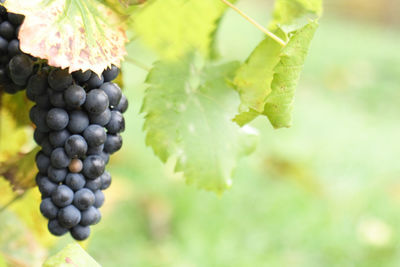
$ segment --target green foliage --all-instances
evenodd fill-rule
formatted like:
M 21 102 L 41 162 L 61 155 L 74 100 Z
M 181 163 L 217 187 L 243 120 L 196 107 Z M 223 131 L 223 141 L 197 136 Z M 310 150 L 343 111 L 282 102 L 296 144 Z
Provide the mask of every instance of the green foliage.
M 194 49 L 199 51 L 205 56 L 215 53 L 213 46 L 215 34 L 220 19 L 227 8 L 224 4 L 219 1 L 213 0 L 158 0 L 151 3 L 138 14 L 134 19 L 133 29 L 143 42 L 159 53 L 162 57 L 169 58 L 174 58 L 184 56 Z
M 81 246 L 77 244 L 70 244 L 58 253 L 47 260 L 43 265 L 43 267 L 64 267 L 75 266 L 96 267 L 101 267 L 85 250 L 83 250 Z
M 238 159 L 252 151 L 254 144 L 254 136 L 245 132 L 231 121 L 231 116 L 238 104 L 238 98 L 230 84 L 238 65 L 237 61 L 221 65 L 204 65 L 196 56 L 187 56 L 183 61 L 161 62 L 155 64 L 147 79 L 149 84 L 142 109 L 146 114 L 146 120 L 144 128 L 147 132 L 146 143 L 152 147 L 161 160 L 165 162 L 170 157 L 177 157 L 176 171 L 182 171 L 188 183 L 194 183 L 199 187 L 220 193 L 231 185 L 231 175 Z

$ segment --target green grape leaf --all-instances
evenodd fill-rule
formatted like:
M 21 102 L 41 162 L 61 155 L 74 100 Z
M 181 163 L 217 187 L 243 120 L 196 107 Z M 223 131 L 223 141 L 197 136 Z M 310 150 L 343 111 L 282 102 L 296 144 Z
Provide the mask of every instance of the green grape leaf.
M 96 267 L 101 267 L 82 247 L 78 244 L 74 243 L 70 244 L 58 253 L 45 261 L 42 267 L 65 267 L 75 266 Z
M 298 27 L 298 25 L 304 26 L 310 19 L 314 20 L 320 17 L 322 13 L 322 0 L 276 0 L 273 15 L 273 25 L 280 25 L 285 28 L 284 25 L 289 26 L 290 31 L 296 29 L 292 27 Z
M 274 69 L 274 75 L 271 86 L 271 92 L 267 97 L 263 114 L 265 114 L 269 119 L 274 128 L 290 127 L 292 122 L 292 113 L 294 97 L 296 88 L 306 57 L 310 43 L 318 26 L 317 22 L 313 21 L 296 31 L 292 33 L 290 40 L 282 51 L 280 61 Z
M 256 135 L 240 127 L 231 120 L 239 101 L 238 96 L 230 85 L 239 64 L 234 62 L 216 66 L 203 64 L 202 60 L 195 56 L 189 56 L 179 61 L 163 61 L 156 63 L 147 78 L 148 87 L 145 97 L 142 111 L 146 114 L 144 128 L 147 133 L 146 138 L 146 144 L 152 147 L 156 155 L 164 162 L 171 157 L 177 160 L 175 171 L 184 173 L 186 180 L 189 184 L 195 184 L 201 188 L 221 193 L 231 185 L 231 176 L 239 158 L 252 152 L 256 142 Z
M 104 69 L 113 64 L 118 66 L 126 53 L 124 45 L 127 41 L 124 26 L 125 26 L 124 17 L 112 7 L 119 5 L 117 0 L 22 0 L 6 1 L 5 6 L 9 11 L 25 15 L 25 19 L 19 32 L 20 46 L 24 52 L 43 59 L 47 59 L 50 65 L 63 68 L 69 68 L 70 72 L 77 70 L 85 70 L 90 69 L 100 75 Z
M 235 121 L 241 126 L 249 122 L 261 113 L 263 112 L 266 98 L 271 92 L 271 84 L 273 77 L 275 67 L 280 60 L 282 48 L 281 44 L 268 37 L 257 46 L 248 59 L 240 68 L 234 80 L 241 99 L 241 103 L 239 109 L 239 114 L 235 117 Z M 286 35 L 281 29 L 276 29 L 275 34 L 284 40 L 288 39 Z
M 145 43 L 160 54 L 163 58 L 173 58 L 183 56 L 194 49 L 200 51 L 205 57 L 214 54 L 213 41 L 219 20 L 227 8 L 221 1 L 211 0 L 161 0 L 152 2 L 141 11 L 135 17 L 133 26 L 134 30 L 143 41 Z

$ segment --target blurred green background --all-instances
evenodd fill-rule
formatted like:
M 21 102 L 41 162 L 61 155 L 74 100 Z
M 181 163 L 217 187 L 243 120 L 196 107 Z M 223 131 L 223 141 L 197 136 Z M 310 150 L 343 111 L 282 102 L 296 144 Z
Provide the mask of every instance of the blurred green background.
M 124 135 L 125 147 L 113 158 L 110 170 L 114 176 L 113 186 L 107 190 L 102 222 L 94 228 L 90 241 L 84 244 L 90 254 L 103 266 L 239 267 L 244 266 L 399 266 L 400 256 L 400 175 L 399 153 L 400 149 L 400 26 L 400 2 L 396 0 L 326 0 L 325 13 L 311 47 L 297 92 L 294 113 L 294 125 L 291 129 L 273 130 L 265 118 L 258 119 L 251 125 L 260 129 L 260 142 L 256 152 L 241 162 L 235 175 L 232 189 L 220 196 L 185 185 L 181 175 L 172 173 L 172 163 L 164 166 L 144 144 L 143 117 L 139 112 L 143 96 L 146 72 L 127 61 L 123 67 L 125 88 L 131 105 L 126 115 L 127 129 Z M 219 47 L 224 59 L 244 59 L 263 37 L 261 33 L 231 10 L 223 21 L 219 39 Z M 237 5 L 261 23 L 267 24 L 273 1 L 242 0 Z M 129 57 L 150 66 L 154 57 L 150 52 L 143 49 L 137 41 L 129 45 Z M 55 252 L 71 241 L 69 236 L 52 243 L 51 253 Z

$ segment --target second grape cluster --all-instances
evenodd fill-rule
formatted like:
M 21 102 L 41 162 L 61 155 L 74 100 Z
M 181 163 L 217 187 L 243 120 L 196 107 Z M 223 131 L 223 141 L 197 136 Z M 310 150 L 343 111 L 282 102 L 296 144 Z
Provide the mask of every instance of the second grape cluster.
M 101 217 L 99 210 L 105 200 L 102 191 L 110 186 L 111 178 L 105 167 L 109 160 L 109 156 L 120 149 L 122 145 L 122 138 L 119 133 L 125 130 L 125 122 L 122 114 L 127 110 L 128 103 L 126 98 L 117 84 L 110 82 L 116 78 L 119 72 L 118 68 L 113 66 L 103 72 L 100 77 L 90 71 L 69 74 L 67 70 L 46 67 L 29 78 L 26 94 L 36 105 L 30 110 L 30 118 L 36 126 L 34 137 L 35 141 L 41 146 L 41 151 L 37 154 L 36 163 L 39 170 L 36 181 L 42 196 L 40 211 L 49 221 L 48 227 L 50 232 L 55 235 L 60 236 L 68 232 L 77 240 L 85 240 L 90 234 L 90 225 L 98 223 Z

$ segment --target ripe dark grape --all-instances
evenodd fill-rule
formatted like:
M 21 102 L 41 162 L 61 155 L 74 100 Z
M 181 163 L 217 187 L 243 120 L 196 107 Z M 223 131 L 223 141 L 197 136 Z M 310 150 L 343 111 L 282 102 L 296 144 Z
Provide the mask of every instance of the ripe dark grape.
M 105 82 L 109 82 L 113 80 L 117 77 L 119 73 L 119 69 L 114 65 L 113 65 L 110 67 L 103 71 L 103 75 L 104 79 Z
M 93 225 L 99 221 L 101 216 L 99 211 L 98 210 L 98 209 L 93 206 L 91 206 L 86 210 L 81 212 L 81 218 L 80 225 L 85 226 Z
M 8 52 L 8 48 L 9 42 L 7 40 L 0 36 L 0 53 L 2 54 L 6 54 Z
M 13 82 L 18 85 L 22 86 L 26 85 L 28 79 L 32 73 L 33 71 L 33 61 L 27 56 L 23 54 L 19 55 L 17 55 L 13 57 L 10 61 L 9 66 L 10 76 Z
M 83 135 L 88 145 L 92 147 L 96 147 L 101 145 L 105 143 L 106 141 L 107 135 L 103 127 L 100 126 L 95 124 L 91 124 L 93 125 L 88 126 L 83 133 Z
M 105 111 L 100 114 L 96 115 L 97 114 L 90 114 L 90 123 L 95 124 L 102 126 L 104 126 L 108 124 L 111 119 L 111 112 L 109 108 L 108 107 Z
M 48 224 L 48 228 L 50 232 L 51 233 L 56 236 L 61 236 L 67 233 L 68 231 L 68 229 L 64 227 L 59 224 L 58 220 L 54 219 L 55 220 L 50 220 Z
M 118 134 L 115 135 L 109 134 L 108 133 L 107 138 L 105 144 L 104 151 L 110 154 L 112 154 L 116 152 L 121 149 L 122 145 L 122 137 Z
M 103 151 L 101 154 L 99 154 L 105 162 L 107 165 L 109 162 L 110 154 Z
M 38 168 L 40 173 L 45 174 L 47 174 L 47 171 L 50 165 L 50 158 L 46 156 L 43 152 L 39 152 L 36 156 L 36 164 Z
M 57 91 L 62 91 L 66 89 L 72 84 L 73 80 L 72 75 L 68 73 L 68 69 L 53 69 L 50 73 L 48 77 L 48 82 L 51 88 Z
M 98 177 L 104 173 L 105 167 L 105 163 L 103 159 L 100 156 L 96 155 L 91 155 L 86 158 L 83 163 L 83 172 L 86 178 L 89 179 L 94 179 Z
M 42 132 L 49 132 L 50 130 L 50 128 L 48 127 L 46 122 L 48 113 L 46 109 L 40 108 L 40 107 L 36 105 L 31 108 L 29 116 L 32 122 L 36 125 L 37 129 L 41 131 Z
M 51 198 L 46 198 L 44 199 L 43 199 L 40 205 L 40 210 L 43 216 L 51 220 L 51 219 L 55 219 L 57 216 L 59 208 L 52 202 Z
M 70 134 L 68 130 L 64 129 L 65 130 L 57 131 L 53 131 L 49 133 L 49 140 L 52 146 L 55 147 L 64 147 L 65 145 L 66 140 L 70 137 Z
M 7 49 L 8 50 L 8 54 L 12 57 L 18 54 L 20 54 L 22 53 L 19 47 L 19 41 L 17 39 L 13 39 L 13 40 L 9 42 Z
M 41 176 L 37 178 L 37 183 L 39 190 L 41 193 L 43 197 L 47 197 L 51 196 L 53 192 L 57 189 L 57 184 L 56 184 L 49 180 L 49 178 L 45 176 Z
M 103 145 L 93 147 L 89 147 L 87 151 L 87 155 L 99 155 L 99 157 L 102 152 L 103 152 L 104 148 L 104 144 L 101 144 Z
M 52 194 L 52 200 L 54 204 L 61 208 L 61 207 L 65 207 L 69 205 L 73 202 L 74 193 L 68 186 L 64 185 L 59 185 L 56 189 Z
M 125 121 L 123 116 L 121 112 L 113 110 L 111 113 L 111 118 L 109 122 L 106 126 L 106 128 L 110 134 L 116 134 L 124 131 L 125 129 Z
M 92 74 L 93 73 L 89 70 L 88 70 L 84 72 L 80 71 L 76 71 L 72 73 L 73 78 L 78 82 L 81 83 L 83 83 L 89 80 Z
M 40 144 L 41 148 L 42 146 L 42 151 L 46 156 L 50 157 L 52 152 L 53 148 L 49 141 L 49 138 L 46 137 Z
M 102 85 L 104 81 L 104 78 L 101 74 L 100 78 L 97 74 L 93 73 L 92 73 L 90 78 L 87 82 L 88 87 L 89 89 L 98 88 Z
M 79 134 L 81 133 L 88 127 L 89 123 L 89 119 L 87 114 L 83 111 L 79 110 L 76 110 L 71 112 L 69 117 L 70 119 L 68 125 L 68 129 L 71 133 L 75 134 Z
M 96 192 L 97 190 L 101 189 L 102 185 L 102 181 L 101 177 L 97 177 L 96 179 L 91 180 L 87 180 L 86 185 L 85 183 L 85 188 L 87 188 L 91 190 L 92 192 Z
M 11 23 L 7 21 L 2 21 L 0 25 L 0 35 L 4 38 L 8 40 L 11 40 L 14 36 L 15 32 L 15 28 L 14 27 Z
M 31 91 L 33 95 L 41 95 L 46 93 L 48 84 L 47 83 L 47 74 L 43 72 L 42 73 L 36 74 L 31 76 L 28 82 L 27 89 L 27 91 Z
M 125 113 L 126 109 L 127 111 L 128 105 L 128 101 L 125 95 L 123 93 L 119 103 L 115 109 L 116 110 L 120 111 L 121 113 Z
M 47 125 L 50 129 L 58 131 L 62 130 L 67 127 L 67 126 L 69 122 L 69 117 L 68 113 L 64 110 L 59 108 L 54 108 L 50 110 L 49 111 L 46 119 Z
M 122 96 L 122 92 L 118 85 L 114 83 L 108 82 L 106 82 L 100 86 L 100 89 L 104 91 L 107 95 L 109 100 L 109 105 L 113 107 L 117 106 L 119 103 Z
M 71 135 L 67 140 L 65 144 L 65 150 L 67 154 L 70 158 L 80 158 L 84 157 L 87 151 L 88 147 L 88 146 L 84 138 L 80 135 Z
M 86 97 L 86 93 L 84 89 L 80 86 L 76 85 L 71 85 L 64 93 L 64 99 L 66 103 L 69 108 L 78 108 L 85 103 Z
M 52 107 L 50 102 L 49 97 L 47 94 L 43 94 L 43 95 L 36 96 L 35 95 L 34 100 L 39 107 L 44 109 L 48 109 Z
M 72 237 L 77 240 L 80 241 L 87 239 L 89 236 L 91 231 L 89 226 L 76 225 L 76 226 L 71 229 L 70 232 Z
M 19 14 L 11 13 L 6 14 L 8 15 L 8 19 L 13 25 L 20 26 L 18 25 L 22 24 L 23 20 L 24 20 L 24 16 Z
M 48 95 L 49 97 L 50 103 L 55 107 L 64 109 L 65 107 L 66 109 L 66 103 L 64 99 L 64 95 L 63 92 L 59 92 L 49 89 Z
M 85 108 L 89 113 L 97 115 L 102 113 L 108 108 L 109 104 L 109 100 L 107 95 L 103 90 L 97 89 L 95 89 L 90 91 L 87 95 L 85 104 Z
M 37 129 L 35 129 L 34 134 L 34 139 L 37 144 L 40 145 L 40 144 L 44 139 L 48 137 L 48 134 L 40 131 Z
M 110 173 L 106 171 L 100 176 L 102 185 L 101 188 L 101 190 L 106 190 L 111 184 L 112 179 Z
M 83 188 L 84 187 L 86 182 L 84 177 L 82 174 L 78 173 L 69 173 L 66 177 L 65 184 L 69 187 L 74 191 L 78 191 L 78 190 Z
M 67 173 L 68 173 L 66 168 L 56 168 L 50 165 L 47 171 L 48 176 L 51 181 L 58 184 L 58 183 L 63 182 L 66 177 Z
M 101 190 L 97 190 L 94 194 L 95 196 L 95 200 L 94 205 L 96 208 L 100 208 L 103 204 L 105 199 L 103 192 Z
M 92 191 L 86 188 L 83 188 L 76 192 L 75 191 L 74 199 L 73 203 L 75 207 L 76 207 L 80 210 L 85 210 L 87 209 L 94 204 L 95 200 L 95 196 L 92 192 Z
M 81 219 L 81 214 L 79 210 L 73 205 L 69 205 L 65 207 L 60 209 L 58 213 L 58 218 L 59 224 L 66 228 L 71 228 L 78 224 Z
M 68 167 L 71 161 L 70 157 L 67 154 L 64 148 L 60 147 L 55 149 L 54 149 L 51 155 L 51 163 L 53 167 L 58 168 L 64 168 Z M 67 141 L 68 143 L 68 140 Z

